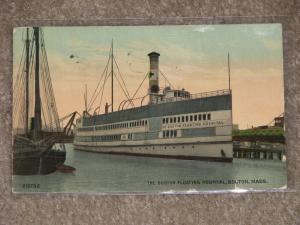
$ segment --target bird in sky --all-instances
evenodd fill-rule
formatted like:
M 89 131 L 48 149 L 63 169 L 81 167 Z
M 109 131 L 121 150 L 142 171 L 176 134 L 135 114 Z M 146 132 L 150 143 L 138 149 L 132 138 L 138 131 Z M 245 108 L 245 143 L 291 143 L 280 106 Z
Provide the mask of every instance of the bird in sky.
M 70 59 L 76 58 L 80 58 L 76 55 L 72 54 L 68 57 L 70 57 Z

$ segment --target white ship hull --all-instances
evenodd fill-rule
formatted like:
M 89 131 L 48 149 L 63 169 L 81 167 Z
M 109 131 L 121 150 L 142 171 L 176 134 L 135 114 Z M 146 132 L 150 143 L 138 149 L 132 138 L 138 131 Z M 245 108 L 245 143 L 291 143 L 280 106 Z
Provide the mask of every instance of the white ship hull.
M 117 154 L 154 157 L 205 160 L 231 162 L 233 157 L 232 130 L 231 105 L 231 94 L 174 102 L 155 105 L 151 105 L 146 108 L 141 107 L 125 111 L 115 112 L 111 114 L 95 116 L 78 122 L 76 136 L 74 143 L 75 149 L 79 150 L 96 152 L 108 154 Z M 148 111 L 151 111 L 151 117 L 143 117 L 149 116 Z
M 96 144 L 87 146 L 79 143 L 75 144 L 75 149 L 78 150 L 95 152 L 107 154 L 113 154 L 128 155 L 141 156 L 154 157 L 171 158 L 186 159 L 201 160 L 218 161 L 231 162 L 233 157 L 232 152 L 232 142 L 222 142 L 220 143 L 205 143 L 183 144 L 177 144 L 155 145 L 126 146 L 100 146 Z

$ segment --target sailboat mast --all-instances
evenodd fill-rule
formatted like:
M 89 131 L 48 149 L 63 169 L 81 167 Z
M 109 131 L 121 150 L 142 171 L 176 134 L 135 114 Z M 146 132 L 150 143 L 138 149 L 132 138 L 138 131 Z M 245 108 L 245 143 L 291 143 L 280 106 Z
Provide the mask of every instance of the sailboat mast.
M 228 51 L 228 72 L 229 86 L 229 90 L 231 101 L 231 109 L 232 107 L 232 97 L 231 82 L 231 78 L 230 63 L 230 55 Z M 231 114 L 231 132 L 233 132 L 233 114 L 232 110 L 230 110 Z
M 230 67 L 230 56 L 228 51 L 228 69 L 229 83 L 229 90 L 231 90 L 231 80 Z
M 40 89 L 40 81 L 39 83 L 40 77 L 40 70 L 39 65 L 40 61 L 39 52 L 39 27 L 33 27 L 34 31 L 35 49 L 35 99 L 34 118 L 34 139 L 38 139 L 39 133 L 41 130 L 42 123 L 41 118 L 41 108 Z
M 28 134 L 28 128 L 29 110 L 29 71 L 30 66 L 29 57 L 29 50 L 30 46 L 29 33 L 29 28 L 26 28 L 26 39 L 25 43 L 26 47 L 26 68 L 25 73 L 26 71 L 25 78 L 25 134 Z
M 113 113 L 114 93 L 114 84 L 113 80 L 114 82 L 113 77 L 114 75 L 113 68 L 114 70 L 113 66 L 114 62 L 112 61 L 114 61 L 113 48 L 113 41 L 112 39 L 111 48 L 111 109 Z

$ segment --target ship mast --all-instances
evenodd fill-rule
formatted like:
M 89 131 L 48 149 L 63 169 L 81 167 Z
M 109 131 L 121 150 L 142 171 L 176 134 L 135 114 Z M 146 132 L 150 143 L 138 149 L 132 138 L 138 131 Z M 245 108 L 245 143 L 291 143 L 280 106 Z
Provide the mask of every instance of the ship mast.
M 114 75 L 113 68 L 114 70 L 113 66 L 114 62 L 112 61 L 114 61 L 113 48 L 113 41 L 112 39 L 111 48 L 111 110 L 113 113 L 114 93 L 114 86 L 113 77 Z
M 34 118 L 34 131 L 33 136 L 34 134 L 34 138 L 36 141 L 39 137 L 39 132 L 40 134 L 42 124 L 41 119 L 41 108 L 40 89 L 40 84 L 39 80 L 40 76 L 39 71 L 39 58 L 40 60 L 39 53 L 39 28 L 37 27 L 33 27 L 34 31 L 35 49 L 35 99 Z
M 231 80 L 230 67 L 230 56 L 228 51 L 228 69 L 229 83 L 229 89 L 231 93 Z
M 29 109 L 29 72 L 30 74 L 29 67 L 30 69 L 29 54 L 30 43 L 29 36 L 29 28 L 27 28 L 26 31 L 26 42 L 25 40 L 26 48 L 26 68 L 25 73 L 26 71 L 25 78 L 25 133 L 27 136 L 28 132 L 28 127 Z

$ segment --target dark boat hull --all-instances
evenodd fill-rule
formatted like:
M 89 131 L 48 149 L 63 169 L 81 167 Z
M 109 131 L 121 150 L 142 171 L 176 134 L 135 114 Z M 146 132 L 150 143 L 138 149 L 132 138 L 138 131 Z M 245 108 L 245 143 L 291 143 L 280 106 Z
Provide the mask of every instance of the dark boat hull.
M 65 162 L 66 158 L 66 152 L 64 151 L 59 151 L 51 149 L 49 150 L 43 154 L 35 152 L 30 152 L 22 154 L 14 154 L 13 163 L 13 174 L 16 175 L 28 175 L 45 174 L 49 174 L 56 171 L 56 166 Z
M 28 175 L 43 174 L 47 174 L 51 173 L 55 171 L 57 165 L 65 162 L 66 158 L 66 150 L 59 150 L 55 149 L 55 145 L 51 139 L 45 139 L 39 142 L 34 142 L 27 137 L 23 136 L 15 136 L 14 140 L 13 151 L 13 175 Z
M 56 170 L 57 165 L 63 164 L 65 162 L 66 158 L 66 152 L 64 151 L 51 150 L 45 154 L 41 157 L 41 169 L 40 174 L 47 174 L 55 172 Z
M 27 153 L 23 153 L 15 154 L 13 156 L 13 174 L 16 175 L 30 175 L 39 174 L 40 166 L 40 160 L 41 158 L 40 153 L 36 152 L 25 152 Z

